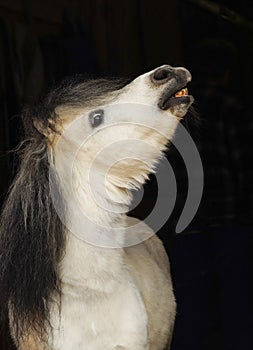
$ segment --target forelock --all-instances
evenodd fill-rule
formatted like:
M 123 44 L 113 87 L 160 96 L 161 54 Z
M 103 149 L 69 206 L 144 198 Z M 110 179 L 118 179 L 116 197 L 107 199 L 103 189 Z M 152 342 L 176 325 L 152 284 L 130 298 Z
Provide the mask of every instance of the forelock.
M 81 76 L 73 76 L 75 77 L 67 78 L 64 80 L 57 86 L 53 89 L 43 98 L 38 102 L 31 106 L 28 106 L 23 109 L 22 117 L 25 134 L 30 135 L 35 131 L 33 125 L 33 120 L 37 120 L 46 125 L 49 119 L 56 121 L 58 116 L 56 112 L 56 107 L 62 107 L 79 108 L 97 105 L 105 103 L 107 101 L 109 102 L 112 97 L 114 92 L 116 93 L 126 85 L 130 81 L 126 79 L 85 79 Z

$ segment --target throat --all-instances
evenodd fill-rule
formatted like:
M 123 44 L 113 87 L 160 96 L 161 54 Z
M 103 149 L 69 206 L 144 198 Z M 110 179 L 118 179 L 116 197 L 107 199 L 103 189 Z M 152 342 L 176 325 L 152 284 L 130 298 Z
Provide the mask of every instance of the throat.
M 129 205 L 132 199 L 131 192 L 127 189 L 123 187 L 121 183 L 115 183 L 106 178 L 103 171 L 98 170 L 91 176 L 88 167 L 81 166 L 73 168 L 71 174 L 65 173 L 67 172 L 60 168 L 61 164 L 59 164 L 58 169 L 62 194 L 66 208 L 66 215 L 61 218 L 68 231 L 81 240 L 95 246 L 112 248 L 125 246 L 127 221 L 127 216 Z
M 126 214 L 128 211 L 128 206 L 121 202 L 116 202 L 111 198 L 107 197 L 97 188 L 92 189 L 88 186 L 86 187 L 79 185 L 79 186 L 74 196 L 65 195 L 67 206 L 67 221 L 66 225 L 70 232 L 74 234 L 78 238 L 90 244 L 100 247 L 121 247 L 125 245 L 125 240 Z

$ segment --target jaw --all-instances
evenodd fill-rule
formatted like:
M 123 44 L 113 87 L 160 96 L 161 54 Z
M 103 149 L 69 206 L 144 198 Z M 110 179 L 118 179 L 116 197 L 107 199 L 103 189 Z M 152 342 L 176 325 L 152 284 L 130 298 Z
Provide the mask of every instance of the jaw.
M 180 102 L 178 97 L 171 99 L 169 108 L 172 114 L 176 116 L 177 118 L 182 119 L 187 113 L 190 107 L 194 101 L 194 98 L 191 96 L 180 97 Z
M 158 107 L 164 111 L 169 111 L 173 116 L 181 118 L 185 116 L 189 108 L 194 101 L 194 97 L 188 94 L 187 81 L 182 80 L 178 81 L 174 80 L 173 83 L 169 83 L 167 87 L 165 87 L 158 101 Z

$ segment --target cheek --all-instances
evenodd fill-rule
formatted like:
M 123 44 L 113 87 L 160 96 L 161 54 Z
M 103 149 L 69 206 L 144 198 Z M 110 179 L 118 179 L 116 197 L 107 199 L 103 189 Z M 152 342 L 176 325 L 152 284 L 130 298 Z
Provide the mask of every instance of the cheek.
M 133 128 L 123 125 L 114 125 L 112 126 L 105 126 L 105 127 L 95 131 L 85 139 L 83 141 L 82 146 L 80 150 L 87 155 L 96 155 L 102 152 L 106 152 L 108 150 L 108 154 L 116 153 L 121 147 L 122 143 L 133 138 L 134 132 Z
M 88 169 L 93 163 L 93 166 L 98 166 L 103 169 L 125 158 L 135 159 L 144 159 L 153 160 L 159 157 L 160 152 L 165 150 L 168 140 L 172 138 L 178 121 L 174 119 L 164 118 L 167 116 L 163 116 L 158 127 L 149 127 L 142 125 L 134 124 L 126 124 L 108 125 L 95 131 L 89 135 L 85 134 L 82 130 L 76 130 L 71 135 L 71 140 L 68 141 L 69 147 L 75 155 L 75 162 L 85 163 Z M 135 170 L 135 163 L 124 164 L 124 171 L 131 173 Z M 115 171 L 120 172 L 119 164 L 115 167 Z
M 160 132 L 158 129 L 134 125 L 116 125 L 118 126 L 113 126 L 99 130 L 85 140 L 84 139 L 79 151 L 84 156 L 89 158 L 102 156 L 103 161 L 110 160 L 116 161 L 121 159 L 123 157 L 132 157 L 144 155 L 149 145 L 152 145 L 155 149 L 160 150 L 164 148 L 168 141 L 167 136 L 164 131 Z

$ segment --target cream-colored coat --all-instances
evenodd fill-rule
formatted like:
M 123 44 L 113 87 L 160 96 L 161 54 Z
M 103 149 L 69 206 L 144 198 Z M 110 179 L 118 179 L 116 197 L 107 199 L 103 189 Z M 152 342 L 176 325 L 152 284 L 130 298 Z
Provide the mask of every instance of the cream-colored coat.
M 160 240 L 155 236 L 138 245 L 122 249 L 113 249 L 93 247 L 77 239 L 71 234 L 68 244 L 66 256 L 63 263 L 63 277 L 61 323 L 58 330 L 54 334 L 53 349 L 70 350 L 98 350 L 102 349 L 161 350 L 165 349 L 171 339 L 175 315 L 175 303 L 169 269 L 169 262 Z
M 129 350 L 161 350 L 168 349 L 171 341 L 176 309 L 169 268 L 169 262 L 162 243 L 155 235 L 140 244 L 122 249 L 113 249 L 94 247 L 78 239 L 73 235 L 69 235 L 66 254 L 62 264 L 62 288 L 61 315 L 60 320 L 57 307 L 51 307 L 53 331 L 49 345 L 42 344 L 39 339 L 31 335 L 28 342 L 23 343 L 20 350 L 110 350 L 114 349 Z
M 169 262 L 162 243 L 151 229 L 143 223 L 138 225 L 138 232 L 134 232 L 138 220 L 129 218 L 125 214 L 131 201 L 131 189 L 139 187 L 146 181 L 148 174 L 155 171 L 156 164 L 161 157 L 168 141 L 173 137 L 179 119 L 171 110 L 162 111 L 157 105 L 162 93 L 170 83 L 153 85 L 150 78 L 153 71 L 140 76 L 121 90 L 107 96 L 100 106 L 91 105 L 82 109 L 57 109 L 61 122 L 58 126 L 59 133 L 55 134 L 45 133 L 48 138 L 52 164 L 59 176 L 63 196 L 67 205 L 67 215 L 63 217 L 58 213 L 66 225 L 67 235 L 66 251 L 60 267 L 60 277 L 62 282 L 61 311 L 59 316 L 58 308 L 59 300 L 55 300 L 51 308 L 51 322 L 53 329 L 47 345 L 43 344 L 31 334 L 27 342 L 21 344 L 20 350 L 46 349 L 59 350 L 158 350 L 169 349 L 172 336 L 176 307 L 171 280 Z M 98 128 L 93 132 L 88 119 L 90 111 L 95 109 L 104 111 L 103 129 Z M 131 232 L 137 237 L 136 241 L 129 239 L 128 232 L 124 235 L 124 227 L 132 226 Z M 103 239 L 109 233 L 110 238 L 109 243 Z

